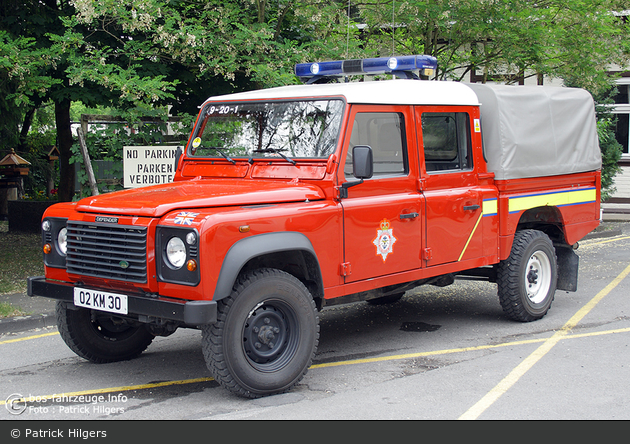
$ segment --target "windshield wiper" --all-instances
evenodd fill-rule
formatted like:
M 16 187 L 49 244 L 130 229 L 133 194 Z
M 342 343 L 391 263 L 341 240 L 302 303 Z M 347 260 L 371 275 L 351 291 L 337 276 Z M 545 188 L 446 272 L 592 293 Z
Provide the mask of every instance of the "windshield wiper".
M 263 149 L 257 149 L 253 150 L 253 152 L 262 153 L 272 153 L 277 154 L 283 158 L 285 160 L 293 165 L 296 165 L 296 162 L 292 159 L 291 159 L 286 156 L 281 152 L 283 150 L 280 150 L 272 148 L 265 148 Z
M 209 147 L 202 146 L 198 147 L 198 148 L 217 151 L 220 154 L 227 160 L 233 164 L 236 164 L 236 161 L 235 161 L 223 152 L 220 148 L 216 147 Z

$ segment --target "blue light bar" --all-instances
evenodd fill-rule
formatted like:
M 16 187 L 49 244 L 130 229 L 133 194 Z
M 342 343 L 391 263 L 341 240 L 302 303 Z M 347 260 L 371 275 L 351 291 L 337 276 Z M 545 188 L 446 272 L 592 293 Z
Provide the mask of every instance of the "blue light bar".
M 411 72 L 418 69 L 422 75 L 428 76 L 437 70 L 437 58 L 425 55 L 414 55 L 412 56 L 387 57 L 347 60 L 309 63 L 303 63 L 295 65 L 295 74 L 302 79 L 310 79 L 326 77 L 341 77 L 349 75 L 355 75 L 366 74 L 370 75 L 381 74 L 394 74 L 402 72 Z

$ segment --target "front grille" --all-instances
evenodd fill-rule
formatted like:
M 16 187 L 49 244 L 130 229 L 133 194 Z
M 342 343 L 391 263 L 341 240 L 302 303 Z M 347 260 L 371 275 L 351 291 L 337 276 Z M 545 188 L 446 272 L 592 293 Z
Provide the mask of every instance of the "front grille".
M 147 263 L 146 258 L 147 228 L 141 227 L 67 221 L 67 241 L 68 245 L 66 263 L 68 272 L 74 274 L 132 282 L 147 283 Z

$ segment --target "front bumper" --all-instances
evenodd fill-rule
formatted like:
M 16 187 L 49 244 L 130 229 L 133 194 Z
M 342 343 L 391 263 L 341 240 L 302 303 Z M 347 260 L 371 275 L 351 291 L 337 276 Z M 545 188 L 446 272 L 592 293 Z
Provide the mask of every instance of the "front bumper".
M 156 297 L 128 295 L 128 316 L 136 318 L 142 322 L 150 323 L 154 319 L 173 321 L 193 327 L 215 323 L 217 319 L 217 307 L 215 301 L 181 301 Z M 44 276 L 27 277 L 27 295 L 45 297 L 74 304 L 74 284 L 46 280 Z

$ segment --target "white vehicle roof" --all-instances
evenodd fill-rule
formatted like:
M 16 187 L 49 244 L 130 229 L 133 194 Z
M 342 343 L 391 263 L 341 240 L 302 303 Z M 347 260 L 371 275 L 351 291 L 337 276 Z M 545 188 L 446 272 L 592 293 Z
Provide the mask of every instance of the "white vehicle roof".
M 331 97 L 344 97 L 347 103 L 364 104 L 419 105 L 480 105 L 476 95 L 467 85 L 457 82 L 446 81 L 442 82 L 424 80 L 402 79 L 391 80 L 302 85 L 296 85 L 264 89 L 211 97 L 207 101 L 273 100 L 282 99 Z
M 559 175 L 601 169 L 601 156 L 597 134 L 593 99 L 586 90 L 562 87 L 518 86 L 467 84 L 450 81 L 435 81 L 398 79 L 394 80 L 302 85 L 279 87 L 212 97 L 206 102 L 293 99 L 307 99 L 329 97 L 344 97 L 347 103 L 356 104 L 413 105 L 441 105 L 480 106 L 482 120 L 484 148 L 488 164 L 488 170 L 494 173 L 497 179 L 511 179 Z

